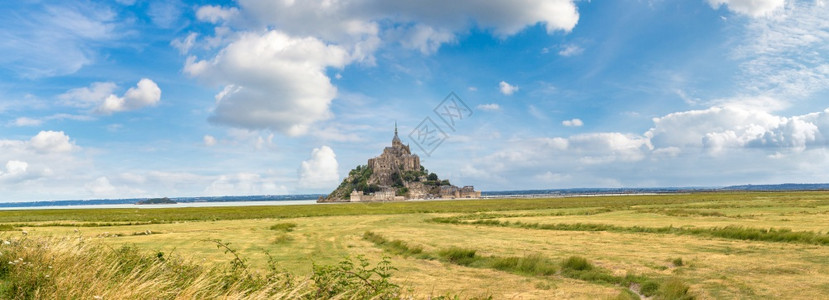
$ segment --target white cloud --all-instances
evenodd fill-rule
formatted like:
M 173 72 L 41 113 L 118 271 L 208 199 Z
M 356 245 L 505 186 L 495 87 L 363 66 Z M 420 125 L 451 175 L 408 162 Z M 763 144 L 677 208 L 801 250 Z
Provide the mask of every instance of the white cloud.
M 94 82 L 89 87 L 85 87 L 72 89 L 58 96 L 59 99 L 62 100 L 62 104 L 72 106 L 86 108 L 99 105 L 102 101 L 112 94 L 117 87 L 116 83 L 110 82 Z
M 583 126 L 583 121 L 577 118 L 574 118 L 574 119 L 562 121 L 562 125 L 564 126 L 571 127 L 578 127 Z
M 113 93 L 118 86 L 112 82 L 94 82 L 89 87 L 85 87 L 72 89 L 58 96 L 62 104 L 82 108 L 90 108 L 95 107 L 94 112 L 102 114 L 111 114 L 115 112 L 134 110 L 149 106 L 154 106 L 160 101 L 161 95 L 161 90 L 156 83 L 151 80 L 146 78 L 142 78 L 135 87 L 128 89 L 123 96 L 119 97 Z M 88 117 L 80 116 L 64 115 L 49 117 L 53 119 L 63 119 L 67 118 L 74 119 L 88 119 Z
M 271 195 L 278 194 L 287 194 L 287 188 L 274 182 L 274 179 L 264 178 L 258 174 L 241 172 L 241 173 L 226 175 L 221 175 L 216 179 L 206 188 L 204 192 L 212 196 L 237 195 L 260 195 L 267 194 Z
M 717 106 L 702 110 L 682 111 L 655 118 L 652 128 L 643 134 L 612 132 L 601 132 L 575 135 L 567 137 L 529 138 L 512 138 L 503 141 L 501 149 L 497 149 L 490 155 L 468 158 L 475 167 L 470 169 L 462 165 L 456 166 L 469 180 L 488 183 L 488 189 L 506 189 L 547 187 L 554 182 L 556 187 L 615 186 L 712 186 L 764 182 L 821 182 L 829 179 L 825 172 L 829 162 L 829 110 L 794 116 L 781 116 L 746 106 Z M 499 174 L 497 179 L 488 174 Z
M 18 117 L 13 123 L 12 121 L 12 125 L 20 127 L 29 126 L 38 126 L 42 124 L 44 122 L 41 120 L 24 117 Z
M 645 134 L 657 148 L 677 147 L 681 149 L 701 149 L 711 154 L 718 155 L 729 149 L 753 147 L 800 152 L 804 150 L 810 145 L 826 145 L 827 139 L 823 136 L 829 133 L 829 110 L 800 116 L 784 117 L 773 115 L 764 111 L 732 106 L 714 107 L 704 110 L 698 110 L 674 113 L 654 119 L 654 126 Z
M 230 20 L 240 14 L 238 8 L 233 7 L 229 8 L 225 8 L 220 6 L 207 5 L 198 8 L 196 12 L 197 19 L 201 21 L 206 21 L 212 23 L 218 23 L 224 21 Z
M 31 148 L 41 153 L 54 153 L 69 152 L 75 150 L 77 147 L 63 131 L 40 131 L 37 135 L 31 138 L 28 143 Z
M 785 6 L 781 13 L 770 17 L 750 19 L 746 27 L 746 33 L 740 46 L 736 47 L 733 54 L 740 63 L 739 85 L 743 88 L 742 94 L 767 96 L 792 102 L 808 99 L 813 95 L 826 91 L 829 86 L 829 50 L 826 46 L 829 42 L 829 7 L 823 6 L 807 1 L 794 1 Z
M 567 57 L 574 56 L 578 55 L 582 53 L 584 49 L 577 45 L 573 44 L 567 44 L 569 45 L 564 45 L 558 53 L 561 56 Z
M 114 112 L 119 112 L 139 109 L 144 107 L 157 105 L 161 98 L 161 90 L 156 83 L 149 79 L 143 78 L 138 82 L 136 87 L 131 88 L 125 93 L 123 97 L 118 97 L 114 95 L 109 95 L 100 105 L 96 110 L 96 112 L 104 114 L 110 114 Z
M 339 183 L 338 164 L 334 151 L 329 146 L 321 146 L 323 147 L 313 149 L 310 159 L 302 162 L 299 171 L 299 185 L 303 187 L 315 189 L 322 189 L 333 188 Z
M 313 37 L 295 38 L 278 31 L 269 31 L 261 34 L 253 33 L 242 34 L 239 39 L 230 44 L 211 60 L 196 61 L 192 56 L 185 67 L 185 72 L 215 84 L 225 85 L 225 89 L 217 96 L 217 104 L 210 121 L 221 124 L 248 129 L 270 129 L 290 135 L 300 135 L 306 133 L 310 124 L 330 117 L 329 106 L 337 91 L 324 72 L 327 67 L 341 68 L 350 61 L 347 52 L 340 47 L 327 44 Z
M 191 48 L 195 45 L 197 37 L 198 37 L 198 33 L 189 33 L 185 38 L 181 39 L 175 39 L 169 44 L 180 51 L 181 54 L 185 54 L 189 52 Z
M 106 197 L 110 196 L 115 195 L 117 191 L 116 187 L 111 184 L 107 177 L 99 177 L 93 181 L 86 184 L 85 187 L 91 194 L 97 197 Z
M 394 33 L 395 39 L 400 41 L 401 45 L 407 48 L 413 49 L 417 49 L 424 54 L 431 54 L 436 52 L 441 45 L 455 41 L 455 36 L 453 32 L 445 29 L 436 29 L 430 26 L 419 24 L 414 25 L 414 26 L 406 28 L 397 28 Z
M 549 33 L 572 30 L 580 18 L 573 0 L 530 0 L 520 5 L 498 1 L 487 2 L 471 1 L 452 2 L 438 1 L 381 1 L 377 0 L 336 2 L 324 1 L 280 1 L 242 0 L 238 7 L 203 6 L 197 9 L 197 19 L 217 24 L 215 36 L 203 38 L 208 48 L 216 46 L 224 47 L 214 56 L 201 59 L 189 56 L 183 70 L 188 74 L 224 88 L 216 97 L 216 106 L 208 120 L 214 123 L 255 130 L 267 129 L 290 135 L 304 135 L 313 123 L 330 118 L 329 105 L 338 93 L 325 71 L 329 68 L 341 68 L 356 62 L 373 65 L 375 51 L 383 44 L 393 43 L 428 54 L 436 52 L 442 44 L 454 42 L 456 33 L 468 32 L 473 25 L 489 30 L 503 39 L 529 26 L 544 25 Z M 193 46 L 191 36 L 173 43 L 182 53 Z M 230 22 L 236 32 L 231 32 Z M 261 28 L 271 28 L 263 32 Z
M 0 168 L 0 182 L 4 182 L 8 183 L 10 181 L 18 180 L 26 175 L 28 167 L 28 163 L 23 161 L 13 160 L 8 160 L 5 165 L 5 171 Z
M 727 6 L 730 11 L 754 17 L 759 17 L 768 15 L 784 6 L 786 0 L 706 0 L 712 8 L 718 8 L 721 6 Z
M 488 104 L 483 104 L 477 105 L 476 109 L 487 111 L 497 111 L 501 109 L 500 105 L 499 105 L 496 103 L 492 103 Z
M 217 142 L 216 138 L 210 135 L 205 135 L 203 138 L 204 145 L 209 147 L 210 146 L 214 146 Z
M 519 87 L 511 85 L 505 81 L 501 81 L 499 84 L 499 89 L 502 94 L 507 95 L 511 95 L 519 90 Z

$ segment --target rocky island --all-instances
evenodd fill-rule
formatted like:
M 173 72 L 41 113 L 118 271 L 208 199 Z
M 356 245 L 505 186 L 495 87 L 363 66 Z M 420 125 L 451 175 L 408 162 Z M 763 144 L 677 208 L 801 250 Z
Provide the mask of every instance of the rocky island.
M 368 160 L 366 165 L 360 165 L 350 171 L 348 175 L 336 189 L 324 198 L 320 198 L 317 202 L 364 202 L 387 201 L 403 201 L 413 199 L 441 199 L 480 198 L 481 192 L 475 191 L 473 186 L 458 187 L 450 184 L 449 180 L 441 180 L 435 173 L 431 173 L 420 164 L 420 159 L 416 154 L 412 154 L 408 145 L 404 145 L 399 138 L 396 125 L 391 147 L 385 147 L 382 154 Z
M 162 198 L 154 198 L 141 200 L 136 203 L 137 205 L 158 204 L 176 204 L 178 203 L 166 197 Z

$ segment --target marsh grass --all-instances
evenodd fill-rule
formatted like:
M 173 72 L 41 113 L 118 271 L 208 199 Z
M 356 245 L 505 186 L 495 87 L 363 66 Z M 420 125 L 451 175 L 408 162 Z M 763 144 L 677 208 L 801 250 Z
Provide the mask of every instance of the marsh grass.
M 356 264 L 348 258 L 333 266 L 314 266 L 314 274 L 309 279 L 297 279 L 272 267 L 270 272 L 252 272 L 247 269 L 228 266 L 202 266 L 176 256 L 167 256 L 160 252 L 153 253 L 145 252 L 131 246 L 108 248 L 85 240 L 81 238 L 28 238 L 4 240 L 0 246 L 0 298 L 7 299 L 353 299 L 400 299 L 400 288 L 389 281 L 393 269 L 387 259 L 373 267 L 365 260 L 359 257 Z
M 669 226 L 665 227 L 648 227 L 634 226 L 628 227 L 605 224 L 577 223 L 569 223 L 551 224 L 515 222 L 494 220 L 487 219 L 483 220 L 467 221 L 463 219 L 454 217 L 438 217 L 429 219 L 430 222 L 467 225 L 477 225 L 546 230 L 573 231 L 600 231 L 630 233 L 643 233 L 689 235 L 704 236 L 740 240 L 795 243 L 806 244 L 829 245 L 829 234 L 810 231 L 793 231 L 787 228 L 770 228 L 766 229 L 737 226 L 732 226 L 705 228 L 686 228 Z

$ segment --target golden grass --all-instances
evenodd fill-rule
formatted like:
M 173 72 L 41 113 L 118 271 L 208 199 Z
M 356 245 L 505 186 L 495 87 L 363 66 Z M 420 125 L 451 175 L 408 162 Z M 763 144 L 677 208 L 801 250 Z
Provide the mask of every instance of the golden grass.
M 701 236 L 639 233 L 538 230 L 518 228 L 427 223 L 430 218 L 466 215 L 474 211 L 461 210 L 457 212 L 343 215 L 285 218 L 261 218 L 207 221 L 172 221 L 168 223 L 125 226 L 87 227 L 48 226 L 44 227 L 21 227 L 32 237 L 85 237 L 88 243 L 106 245 L 115 249 L 124 245 L 181 256 L 206 266 L 227 264 L 229 257 L 204 239 L 218 239 L 227 242 L 246 258 L 252 268 L 264 269 L 267 264 L 267 252 L 277 260 L 280 267 L 301 277 L 311 274 L 311 263 L 334 264 L 346 256 L 363 255 L 375 263 L 388 253 L 362 238 L 364 231 L 372 231 L 390 240 L 400 240 L 431 253 L 454 246 L 477 249 L 480 255 L 505 257 L 538 254 L 559 261 L 575 255 L 584 257 L 597 266 L 611 271 L 614 275 L 639 274 L 654 278 L 679 278 L 690 286 L 690 291 L 700 298 L 765 298 L 816 299 L 829 294 L 829 246 L 735 240 Z M 492 210 L 489 205 L 485 212 L 508 215 L 495 220 L 535 223 L 592 223 L 624 226 L 661 227 L 665 226 L 705 228 L 732 225 L 756 228 L 790 228 L 795 231 L 810 231 L 826 233 L 829 229 L 829 193 L 757 193 L 681 195 L 662 195 L 641 198 L 648 201 L 638 204 L 625 197 L 608 197 L 586 201 L 583 207 L 572 205 L 581 199 L 561 199 L 566 205 L 557 206 L 553 200 L 540 200 L 538 209 L 523 201 L 521 210 Z M 555 275 L 545 277 L 523 276 L 495 270 L 464 267 L 432 260 L 392 255 L 391 264 L 400 270 L 394 273 L 392 281 L 412 289 L 412 295 L 425 297 L 450 293 L 466 298 L 491 295 L 496 299 L 609 298 L 619 294 L 625 287 L 574 280 Z M 270 230 L 271 226 L 281 223 L 297 224 L 291 231 Z M 347 204 L 349 212 L 360 207 L 376 208 L 363 204 Z M 417 203 L 418 210 L 429 211 L 428 203 Z M 146 230 L 156 233 L 149 235 L 131 235 Z M 684 265 L 678 267 L 672 262 L 680 257 Z M 20 236 L 21 232 L 9 231 L 4 234 Z M 585 214 L 599 209 L 606 212 Z

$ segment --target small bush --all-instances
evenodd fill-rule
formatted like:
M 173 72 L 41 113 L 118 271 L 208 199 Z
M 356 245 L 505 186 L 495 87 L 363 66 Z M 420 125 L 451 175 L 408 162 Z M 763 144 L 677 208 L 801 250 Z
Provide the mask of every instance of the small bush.
M 297 226 L 297 224 L 295 223 L 278 223 L 269 227 L 270 230 L 289 232 L 293 231 Z
M 676 258 L 672 260 L 672 264 L 677 267 L 680 267 L 684 265 L 682 258 Z
M 572 256 L 565 260 L 562 264 L 562 268 L 571 270 L 582 271 L 589 270 L 593 269 L 593 265 L 586 260 L 585 258 L 577 256 Z
M 656 296 L 657 299 L 684 300 L 691 300 L 696 298 L 689 292 L 689 286 L 680 280 L 676 278 L 672 278 L 663 283 Z
M 640 290 L 639 292 L 643 295 L 649 297 L 653 296 L 657 293 L 659 289 L 659 285 L 658 283 L 654 281 L 649 280 L 647 281 L 646 281 L 640 285 Z
M 476 250 L 472 249 L 468 249 L 456 247 L 453 247 L 439 251 L 438 255 L 452 263 L 465 266 L 469 266 L 470 265 L 477 260 L 476 257 Z

